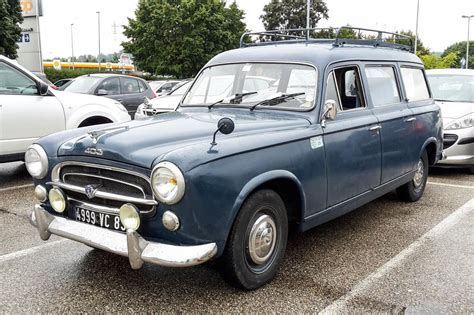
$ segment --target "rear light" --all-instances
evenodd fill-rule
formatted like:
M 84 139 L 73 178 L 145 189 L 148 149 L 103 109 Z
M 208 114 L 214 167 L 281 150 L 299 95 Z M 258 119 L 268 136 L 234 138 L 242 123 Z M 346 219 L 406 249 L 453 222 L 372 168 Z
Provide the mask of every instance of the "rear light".
M 153 95 L 152 98 L 152 99 L 157 97 L 157 96 L 156 92 L 152 90 Z
M 55 90 L 59 90 L 59 87 L 55 86 L 56 85 L 51 85 L 50 87 Z

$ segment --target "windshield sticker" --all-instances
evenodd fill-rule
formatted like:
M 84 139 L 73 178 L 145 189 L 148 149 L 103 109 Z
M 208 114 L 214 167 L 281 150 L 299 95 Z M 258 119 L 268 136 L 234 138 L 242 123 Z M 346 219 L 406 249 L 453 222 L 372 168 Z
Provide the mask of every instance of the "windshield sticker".
M 252 65 L 248 64 L 247 64 L 242 68 L 242 72 L 247 72 L 251 70 Z
M 310 141 L 311 149 L 315 149 L 319 148 L 323 146 L 323 143 L 322 136 L 316 136 L 318 137 L 314 137 L 310 138 Z

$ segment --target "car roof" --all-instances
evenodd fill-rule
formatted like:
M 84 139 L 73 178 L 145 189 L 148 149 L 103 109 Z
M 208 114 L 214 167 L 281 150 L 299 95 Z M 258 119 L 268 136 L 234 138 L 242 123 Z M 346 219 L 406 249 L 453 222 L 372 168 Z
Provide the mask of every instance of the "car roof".
M 474 76 L 474 69 L 429 69 L 431 70 L 427 70 L 427 74 L 430 75 L 441 75 L 439 74 L 448 75 L 446 74 L 453 75 L 461 75 Z
M 323 69 L 329 64 L 339 62 L 352 60 L 353 61 L 370 60 L 381 61 L 398 61 L 422 64 L 420 59 L 413 53 L 399 49 L 384 47 L 378 47 L 363 45 L 351 45 L 335 46 L 330 43 L 312 43 L 311 41 L 294 43 L 289 41 L 272 44 L 245 47 L 224 52 L 216 56 L 208 62 L 207 66 L 230 63 L 243 62 L 268 62 L 272 61 L 283 62 L 292 62 L 309 64 L 317 67 Z
M 87 74 L 82 76 L 98 77 L 100 78 L 117 77 L 121 77 L 132 78 L 141 80 L 145 81 L 144 80 L 138 77 L 127 75 L 119 74 L 101 73 L 95 73 L 91 74 Z

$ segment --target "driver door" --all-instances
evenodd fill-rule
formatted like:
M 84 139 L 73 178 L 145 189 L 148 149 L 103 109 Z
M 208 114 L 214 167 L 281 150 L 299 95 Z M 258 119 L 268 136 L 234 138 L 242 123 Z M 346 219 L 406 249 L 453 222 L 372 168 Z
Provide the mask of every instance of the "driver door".
M 0 155 L 11 155 L 24 153 L 29 145 L 39 138 L 65 129 L 65 117 L 62 105 L 55 96 L 51 95 L 43 96 L 39 95 L 36 81 L 23 71 L 13 65 L 0 60 Z

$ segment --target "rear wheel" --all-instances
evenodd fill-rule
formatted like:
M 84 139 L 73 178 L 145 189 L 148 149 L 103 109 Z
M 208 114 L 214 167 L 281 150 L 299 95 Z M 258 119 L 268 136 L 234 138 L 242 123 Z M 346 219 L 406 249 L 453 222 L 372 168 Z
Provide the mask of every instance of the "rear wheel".
M 272 190 L 261 190 L 250 196 L 243 205 L 235 221 L 225 250 L 221 260 L 221 274 L 226 281 L 234 286 L 249 290 L 259 288 L 272 280 L 276 274 L 283 259 L 288 235 L 288 225 L 286 209 L 280 196 Z
M 409 182 L 401 186 L 396 190 L 398 195 L 401 200 L 410 202 L 414 202 L 420 199 L 423 194 L 425 189 L 428 176 L 428 157 L 426 151 L 424 151 L 417 164 L 415 172 L 413 179 Z

